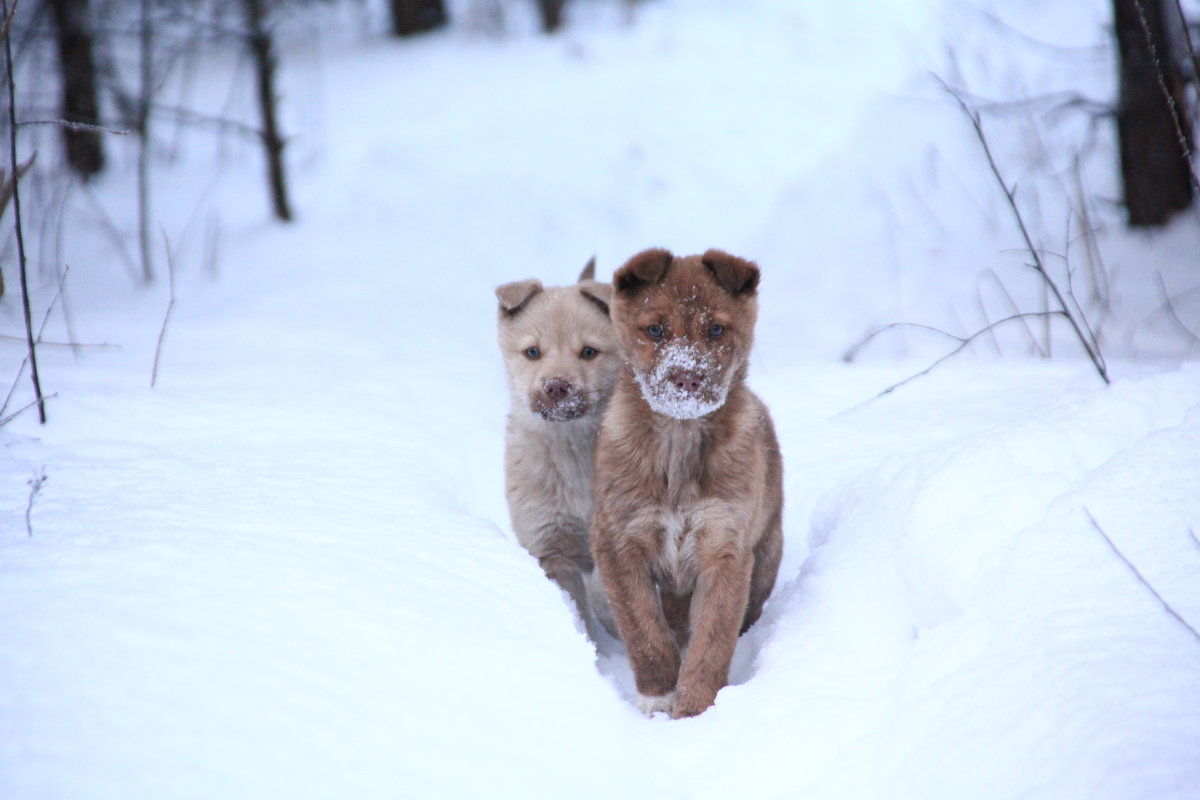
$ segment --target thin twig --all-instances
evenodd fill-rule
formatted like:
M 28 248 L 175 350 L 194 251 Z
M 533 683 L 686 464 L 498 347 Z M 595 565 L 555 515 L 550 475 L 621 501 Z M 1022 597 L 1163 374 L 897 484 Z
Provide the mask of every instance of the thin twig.
M 165 231 L 162 234 L 166 251 L 169 291 L 170 296 L 158 337 L 152 368 L 152 374 L 150 384 L 151 388 L 155 387 L 162 348 L 168 325 L 176 301 L 175 294 L 174 270 L 173 255 Z
M 999 168 L 983 130 L 978 112 L 971 109 L 959 94 L 942 79 L 935 75 L 940 84 L 956 101 L 971 123 L 984 152 L 993 175 L 1004 194 L 1012 214 L 1034 262 L 1031 266 L 1037 271 L 1056 300 L 1063 315 L 1068 321 L 1104 383 L 1110 383 L 1103 357 L 1095 343 L 1095 338 L 1086 324 L 1086 320 L 1080 321 L 1070 311 L 1070 307 L 1059 288 L 1046 269 L 1039 250 L 1034 243 L 1015 200 L 1015 189 L 1009 187 Z
M 154 276 L 150 223 L 151 213 L 150 161 L 151 134 L 149 109 L 154 91 L 153 72 L 154 37 L 155 33 L 151 12 L 151 0 L 141 0 L 140 6 L 139 57 L 139 93 L 136 118 L 138 135 L 137 173 L 138 238 L 142 267 L 142 280 L 148 284 L 153 282 Z
M 12 199 L 14 211 L 14 224 L 18 251 L 19 277 L 32 383 L 41 425 L 46 423 L 45 405 L 39 378 L 28 289 L 27 262 L 22 225 L 19 181 L 14 181 Z M 7 77 L 9 129 L 9 145 L 10 165 L 13 176 L 17 174 L 19 164 L 17 156 L 17 126 L 15 108 L 15 82 L 11 42 L 5 35 L 4 46 Z M 7 0 L 0 0 L 0 7 L 6 18 L 10 18 Z
M 24 412 L 36 406 L 38 401 L 32 401 L 7 416 L 0 418 L 0 427 L 4 427 L 10 422 Z M 44 402 L 58 397 L 57 393 L 52 393 L 43 398 Z
M 1164 306 L 1168 313 L 1169 318 L 1173 321 L 1183 334 L 1187 337 L 1194 343 L 1200 343 L 1200 337 L 1188 327 L 1179 316 L 1175 309 L 1164 279 L 1161 272 L 1157 272 L 1158 283 L 1164 299 Z
M 1030 326 L 1024 322 L 1018 305 L 994 269 L 989 268 L 985 273 L 985 277 L 990 277 L 1007 302 L 1013 316 L 1022 320 L 1022 325 L 1034 348 L 1042 358 L 1049 358 L 1048 354 L 1037 340 L 1036 336 Z
M 61 277 L 56 292 L 46 310 L 38 329 L 35 341 L 38 346 L 42 345 L 42 337 L 49 318 L 58 300 L 62 297 L 66 279 L 69 272 L 69 264 Z M 28 352 L 19 367 L 17 374 L 0 408 L 0 414 L 4 413 L 10 403 L 25 367 L 29 362 Z
M 90 131 L 123 136 L 131 135 L 132 131 L 93 124 L 59 119 L 40 119 L 38 120 L 23 120 L 16 123 L 19 127 L 36 126 L 56 126 L 72 130 Z
M 208 114 L 178 107 L 156 104 L 150 109 L 150 113 L 156 116 L 168 115 L 171 120 L 179 124 L 206 124 L 229 129 L 253 138 L 261 138 L 262 132 L 260 128 L 231 118 Z
M 1014 36 L 1019 40 L 1036 47 L 1071 54 L 1097 50 L 1100 45 L 1064 45 L 1041 40 L 1008 23 L 998 16 L 981 8 L 972 8 L 972 10 L 1007 36 Z
M 961 337 L 927 326 L 911 323 L 895 323 L 876 332 L 880 333 L 889 328 L 904 325 L 911 325 L 940 333 L 959 342 L 958 346 L 948 353 L 939 358 L 922 370 L 884 389 L 866 402 L 870 402 L 880 398 L 909 383 L 932 372 L 936 367 L 959 353 L 979 337 L 990 332 L 999 326 L 1015 320 L 1030 317 L 1066 316 L 1065 312 L 1055 310 L 1039 312 L 1026 312 L 1008 317 L 995 321 L 965 337 Z M 863 403 L 848 410 L 860 407 Z M 868 341 L 873 337 L 868 336 Z
M 96 349 L 120 349 L 120 345 L 106 342 L 92 343 L 65 342 L 44 340 L 39 338 L 37 343 L 39 347 L 58 347 Z M 0 334 L 0 341 L 25 342 L 24 336 L 20 336 L 4 334 Z
M 1084 508 L 1085 513 L 1096 531 L 1101 535 L 1112 551 L 1128 568 L 1142 585 L 1155 597 L 1166 612 L 1183 626 L 1200 642 L 1200 633 L 1177 612 L 1169 604 L 1140 572 L 1137 568 L 1119 549 L 1098 523 L 1088 509 Z
M 891 323 L 880 327 L 872 331 L 864 338 L 849 348 L 842 356 L 842 360 L 847 363 L 852 362 L 866 345 L 884 333 L 897 328 L 914 328 L 934 333 L 957 342 L 963 347 L 984 333 L 988 333 L 1000 325 L 1013 321 L 1029 318 L 1039 318 L 1047 316 L 1062 316 L 1062 311 L 1044 311 L 1042 312 L 1024 312 L 1016 313 L 991 323 L 966 337 L 956 335 L 944 330 L 923 323 L 905 322 Z
M 33 532 L 31 522 L 31 514 L 34 501 L 44 485 L 47 479 L 43 466 L 37 475 L 26 482 L 30 486 L 30 490 L 25 511 L 25 523 L 28 537 L 32 538 Z
M 114 250 L 119 257 L 131 279 L 135 281 L 139 280 L 139 273 L 137 261 L 127 248 L 127 237 L 118 227 L 104 206 L 96 196 L 90 186 L 82 184 L 82 195 L 89 206 L 94 216 L 93 220 L 107 236 Z
M 1193 43 L 1190 28 L 1186 16 L 1183 11 L 1181 0 L 1175 0 L 1175 5 L 1181 25 L 1185 42 L 1192 67 L 1195 84 L 1200 92 L 1200 55 Z
M 880 335 L 891 330 L 901 328 L 914 328 L 934 333 L 961 342 L 961 337 L 927 324 L 911 322 L 897 322 L 884 325 L 870 332 L 862 339 L 846 350 L 842 356 L 842 362 L 851 363 L 862 349 Z
M 1109 309 L 1109 285 L 1101 251 L 1096 242 L 1094 229 L 1084 189 L 1080 159 L 1078 152 L 1073 159 L 1073 176 L 1083 231 L 1081 235 L 1084 239 L 1087 261 L 1092 283 L 1092 300 L 1099 304 L 1102 312 Z
M 0 39 L 7 40 L 12 22 L 19 4 L 20 0 L 14 0 L 11 8 L 6 13 L 2 28 L 0 28 Z

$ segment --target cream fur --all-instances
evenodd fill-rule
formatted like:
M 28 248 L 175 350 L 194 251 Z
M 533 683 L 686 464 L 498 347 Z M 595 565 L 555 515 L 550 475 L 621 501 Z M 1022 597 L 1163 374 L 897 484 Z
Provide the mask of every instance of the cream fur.
M 609 399 L 619 362 L 607 309 L 612 287 L 586 279 L 587 271 L 578 285 L 545 288 L 534 279 L 504 285 L 496 290 L 500 305 L 498 333 L 511 396 L 506 439 L 506 493 L 514 532 L 522 546 L 535 556 L 548 576 L 568 592 L 594 637 L 593 621 L 598 620 L 613 633 L 616 629 L 591 557 L 588 530 L 593 510 L 592 481 L 593 449 L 600 416 Z M 548 393 L 552 382 L 569 387 L 557 404 Z M 537 358 L 529 358 L 529 348 L 538 348 Z M 585 348 L 595 349 L 595 354 L 585 358 Z

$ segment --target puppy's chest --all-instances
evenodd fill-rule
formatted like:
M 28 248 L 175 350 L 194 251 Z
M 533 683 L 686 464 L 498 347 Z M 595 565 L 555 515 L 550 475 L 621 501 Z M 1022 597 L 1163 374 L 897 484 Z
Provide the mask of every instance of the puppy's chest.
M 656 512 L 660 539 L 657 543 L 656 565 L 661 577 L 671 580 L 681 592 L 687 590 L 694 581 L 697 567 L 696 549 L 702 532 L 703 516 L 701 509 L 705 462 L 708 456 L 703 438 L 699 434 L 685 431 L 667 439 L 660 454 L 660 474 L 663 478 L 658 494 Z

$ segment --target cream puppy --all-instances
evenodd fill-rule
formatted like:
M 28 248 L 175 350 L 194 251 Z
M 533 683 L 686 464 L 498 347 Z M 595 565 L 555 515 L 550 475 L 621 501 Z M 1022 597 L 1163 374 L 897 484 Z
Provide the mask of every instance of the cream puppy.
M 594 620 L 599 620 L 613 634 L 616 630 L 594 567 L 588 535 L 593 505 L 592 482 L 593 448 L 601 414 L 609 399 L 620 362 L 609 314 L 612 286 L 594 281 L 594 259 L 584 270 L 577 285 L 547 288 L 533 278 L 498 286 L 498 335 L 511 397 L 506 440 L 506 493 L 514 532 L 522 545 L 538 560 L 546 575 L 567 591 L 595 639 Z

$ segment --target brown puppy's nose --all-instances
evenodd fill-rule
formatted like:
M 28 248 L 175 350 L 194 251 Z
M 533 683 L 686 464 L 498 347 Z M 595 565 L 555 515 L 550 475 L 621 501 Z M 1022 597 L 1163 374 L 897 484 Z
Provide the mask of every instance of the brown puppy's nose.
M 672 374 L 670 378 L 676 389 L 687 392 L 692 393 L 699 391 L 703 384 L 703 375 L 691 370 L 678 370 Z
M 555 378 L 546 382 L 543 388 L 545 393 L 552 401 L 557 402 L 561 401 L 566 398 L 570 391 L 570 385 L 567 381 L 560 378 Z

